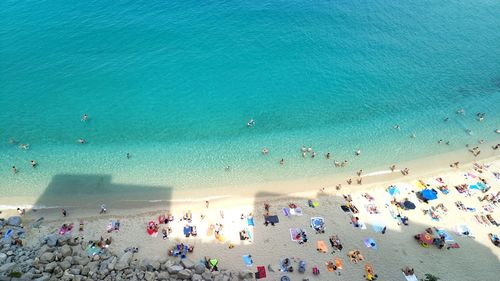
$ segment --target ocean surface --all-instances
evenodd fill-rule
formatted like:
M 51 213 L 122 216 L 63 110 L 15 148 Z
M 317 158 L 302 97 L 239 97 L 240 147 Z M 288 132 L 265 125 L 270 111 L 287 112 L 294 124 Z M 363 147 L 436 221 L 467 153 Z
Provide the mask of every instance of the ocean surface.
M 230 186 L 267 181 L 330 175 L 360 168 L 385 167 L 391 164 L 454 150 L 482 140 L 495 141 L 500 139 L 494 130 L 500 127 L 500 4 L 497 0 L 443 1 L 336 0 L 270 1 L 193 1 L 189 0 L 155 1 L 4 1 L 0 2 L 0 190 L 2 197 L 41 197 L 51 186 L 58 186 L 52 193 L 71 195 L 77 190 L 99 193 L 99 189 L 109 185 L 124 186 L 135 191 L 158 187 L 173 190 L 203 189 Z M 332 159 L 350 161 L 347 169 L 334 168 L 334 161 L 325 159 L 325 152 L 332 152 Z M 301 146 L 311 146 L 317 154 L 316 159 L 302 159 Z M 476 121 L 476 112 L 486 113 L 484 121 Z M 270 152 L 266 157 L 260 153 L 265 146 Z M 19 149 L 19 144 L 29 144 L 29 150 Z M 80 121 L 83 114 L 89 114 L 88 122 Z M 19 171 L 15 176 L 10 169 L 14 164 Z M 246 126 L 250 119 L 256 120 L 252 128 Z M 83 146 L 77 142 L 80 137 L 88 141 Z M 363 152 L 358 158 L 353 155 L 358 148 Z M 439 138 L 451 143 L 438 145 Z M 39 162 L 34 170 L 30 160 Z M 455 113 L 462 107 L 465 115 Z M 278 165 L 283 157 L 285 166 Z

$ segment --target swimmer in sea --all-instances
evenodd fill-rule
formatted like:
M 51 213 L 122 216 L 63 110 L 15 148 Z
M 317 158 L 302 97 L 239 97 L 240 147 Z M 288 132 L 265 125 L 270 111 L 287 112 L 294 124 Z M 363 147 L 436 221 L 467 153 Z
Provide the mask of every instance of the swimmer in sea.
M 394 124 L 394 129 L 399 130 L 400 130 L 400 126 L 401 125 L 397 124 L 395 126 Z
M 225 169 L 226 172 L 230 171 L 230 166 L 226 166 Z
M 472 135 L 472 130 L 468 129 L 465 130 L 465 131 L 467 134 Z
M 127 153 L 126 156 L 127 159 L 130 159 L 131 157 L 130 153 Z
M 302 152 L 302 156 L 303 158 L 307 158 L 307 154 L 304 150 L 304 152 Z
M 12 166 L 12 170 L 13 174 L 16 174 L 18 172 L 16 166 Z
M 438 142 L 438 144 L 442 144 L 443 140 L 441 138 Z
M 307 148 L 303 145 L 302 144 L 301 151 L 303 152 L 307 152 Z
M 331 155 L 329 151 L 328 153 L 326 153 L 325 157 L 327 157 L 325 158 L 329 160 L 331 157 Z
M 247 122 L 247 127 L 253 127 L 255 124 L 255 120 L 254 119 L 250 119 L 248 123 Z
M 88 121 L 88 116 L 89 115 L 85 114 L 81 117 L 81 121 L 84 122 Z
M 31 164 L 33 168 L 36 168 L 37 164 L 38 163 L 34 160 L 31 160 Z
M 409 136 L 412 138 L 416 138 L 416 134 L 414 133 L 413 133 Z
M 495 133 L 500 134 L 500 129 L 497 129 L 496 128 Z
M 316 154 L 314 151 L 313 151 L 311 155 L 311 158 L 315 158 Z
M 443 121 L 445 122 L 449 121 L 449 117 L 446 117 L 446 119 L 445 117 Z
M 270 152 L 269 151 L 268 149 L 264 147 L 262 150 L 262 154 L 265 155 L 266 155 Z
M 313 148 L 311 146 L 307 148 L 307 152 L 312 152 L 313 150 Z
M 283 166 L 285 162 L 286 161 L 282 158 L 279 162 L 279 164 Z
M 81 144 L 85 144 L 86 142 L 83 138 L 79 138 L 81 139 L 78 139 L 78 142 Z
M 458 114 L 464 115 L 465 111 L 464 113 L 464 109 L 459 109 L 456 111 L 457 113 Z
M 359 148 L 357 151 L 356 149 L 355 155 L 357 156 L 361 155 L 361 151 Z
M 29 144 L 20 144 L 19 147 L 20 149 L 27 150 L 29 149 Z

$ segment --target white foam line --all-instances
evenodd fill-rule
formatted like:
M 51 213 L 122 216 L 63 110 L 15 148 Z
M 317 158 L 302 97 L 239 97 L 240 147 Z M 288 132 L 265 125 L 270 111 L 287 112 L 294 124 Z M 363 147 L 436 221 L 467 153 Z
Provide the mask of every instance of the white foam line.
M 378 171 L 367 174 L 362 176 L 363 177 L 368 177 L 382 175 L 389 174 L 393 173 L 393 171 L 389 170 L 381 170 L 383 171 Z M 400 171 L 400 170 L 394 170 L 394 172 L 401 172 Z

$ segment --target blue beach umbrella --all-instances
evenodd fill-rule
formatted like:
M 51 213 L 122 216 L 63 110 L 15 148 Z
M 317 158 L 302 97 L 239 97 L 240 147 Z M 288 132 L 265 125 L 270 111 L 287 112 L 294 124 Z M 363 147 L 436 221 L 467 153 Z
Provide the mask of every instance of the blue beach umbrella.
M 406 200 L 403 204 L 404 208 L 408 210 L 412 210 L 416 208 L 415 204 L 412 202 L 407 200 L 407 202 Z
M 437 192 L 434 191 L 429 189 L 424 189 L 421 193 L 422 197 L 426 200 L 433 200 L 437 199 Z

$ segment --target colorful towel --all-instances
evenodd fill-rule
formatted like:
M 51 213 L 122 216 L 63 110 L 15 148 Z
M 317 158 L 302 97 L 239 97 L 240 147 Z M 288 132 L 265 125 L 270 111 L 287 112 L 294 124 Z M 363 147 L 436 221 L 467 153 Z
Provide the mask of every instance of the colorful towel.
M 377 245 L 374 239 L 372 238 L 367 238 L 363 240 L 366 247 L 371 248 L 375 250 L 377 250 Z
M 301 233 L 301 229 L 299 228 L 290 228 L 290 234 L 291 240 L 297 242 L 302 240 L 302 236 L 299 234 Z
M 243 255 L 243 262 L 244 262 L 246 266 L 251 267 L 253 264 L 253 260 L 252 260 L 250 255 Z
M 286 217 L 290 217 L 291 216 L 290 209 L 288 208 L 283 208 L 283 212 Z
M 255 278 L 258 279 L 266 278 L 267 277 L 265 266 L 257 266 L 257 272 L 255 274 Z
M 325 242 L 321 240 L 318 240 L 317 243 L 317 250 L 320 252 L 327 253 L 328 251 L 328 250 L 327 246 Z

